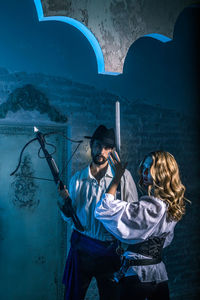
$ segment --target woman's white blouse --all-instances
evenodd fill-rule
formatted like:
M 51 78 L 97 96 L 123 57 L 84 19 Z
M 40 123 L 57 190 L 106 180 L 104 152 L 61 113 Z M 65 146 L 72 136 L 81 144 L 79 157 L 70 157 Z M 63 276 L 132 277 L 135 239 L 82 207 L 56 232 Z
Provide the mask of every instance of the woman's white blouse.
M 161 237 L 164 233 L 166 236 L 164 247 L 168 246 L 172 242 L 176 222 L 172 221 L 167 221 L 167 205 L 161 200 L 152 196 L 142 196 L 139 201 L 129 203 L 119 200 L 115 200 L 113 195 L 106 193 L 97 204 L 95 212 L 95 217 L 102 222 L 106 229 L 118 239 L 125 244 L 133 244 L 144 241 L 150 237 L 156 236 Z M 154 281 L 159 282 L 168 280 L 167 274 L 164 263 L 162 262 L 158 264 L 146 266 L 134 266 L 129 268 L 125 276 L 138 275 L 141 281 L 146 282 Z M 139 254 L 126 251 L 124 256 L 137 259 L 144 258 L 148 259 L 149 258 Z

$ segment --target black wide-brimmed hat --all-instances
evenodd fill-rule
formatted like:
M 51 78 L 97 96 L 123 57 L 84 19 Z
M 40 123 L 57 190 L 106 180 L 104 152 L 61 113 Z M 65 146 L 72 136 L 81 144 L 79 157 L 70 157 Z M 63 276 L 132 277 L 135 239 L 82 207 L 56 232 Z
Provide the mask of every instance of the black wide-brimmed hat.
M 100 125 L 95 131 L 93 134 L 91 138 L 91 142 L 95 141 L 93 140 L 98 140 L 102 142 L 105 146 L 108 146 L 112 148 L 115 147 L 115 136 L 114 129 L 112 128 L 109 129 L 104 126 L 105 125 Z

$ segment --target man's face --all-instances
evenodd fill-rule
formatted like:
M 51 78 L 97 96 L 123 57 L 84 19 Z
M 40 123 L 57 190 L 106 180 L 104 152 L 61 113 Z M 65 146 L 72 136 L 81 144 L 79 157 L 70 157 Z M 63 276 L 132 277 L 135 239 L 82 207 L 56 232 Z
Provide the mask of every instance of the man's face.
M 91 151 L 92 159 L 95 164 L 100 165 L 105 164 L 107 161 L 108 156 L 111 151 L 114 149 L 109 146 L 105 146 L 107 145 L 102 144 L 102 142 L 98 140 L 94 140 L 91 146 Z

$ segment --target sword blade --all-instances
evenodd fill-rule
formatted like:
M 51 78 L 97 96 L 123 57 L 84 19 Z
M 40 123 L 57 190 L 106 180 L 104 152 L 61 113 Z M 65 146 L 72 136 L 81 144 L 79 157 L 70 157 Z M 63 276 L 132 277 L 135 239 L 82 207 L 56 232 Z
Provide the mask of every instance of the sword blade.
M 121 140 L 120 129 L 120 102 L 118 101 L 116 101 L 115 110 L 115 129 L 116 145 L 116 150 L 120 157 Z

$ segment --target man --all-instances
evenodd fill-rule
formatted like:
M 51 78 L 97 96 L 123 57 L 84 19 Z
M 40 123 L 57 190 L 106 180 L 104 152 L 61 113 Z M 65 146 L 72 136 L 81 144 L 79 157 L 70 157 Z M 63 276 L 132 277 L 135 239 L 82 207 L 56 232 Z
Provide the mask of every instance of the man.
M 69 186 L 69 194 L 67 190 L 60 191 L 63 200 L 59 202 L 60 209 L 65 204 L 65 200 L 69 195 L 72 200 L 72 204 L 80 221 L 84 228 L 84 232 L 80 233 L 74 226 L 69 218 L 61 212 L 63 219 L 71 223 L 74 230 L 71 239 L 71 248 L 67 260 L 63 280 L 66 287 L 65 300 L 83 300 L 92 277 L 96 278 L 99 294 L 101 300 L 114 299 L 118 299 L 119 295 L 118 290 L 118 286 L 110 279 L 113 272 L 119 269 L 120 265 L 120 257 L 116 252 L 118 245 L 117 241 L 94 216 L 94 211 L 97 203 L 110 184 L 113 178 L 112 172 L 107 160 L 110 152 L 112 152 L 115 146 L 115 135 L 113 129 L 107 129 L 104 125 L 100 125 L 95 131 L 90 142 L 92 162 L 88 167 L 83 170 L 76 173 L 71 179 Z M 129 201 L 137 201 L 138 197 L 136 187 L 129 171 L 125 170 L 124 176 L 121 181 L 122 198 L 125 202 L 129 197 Z

